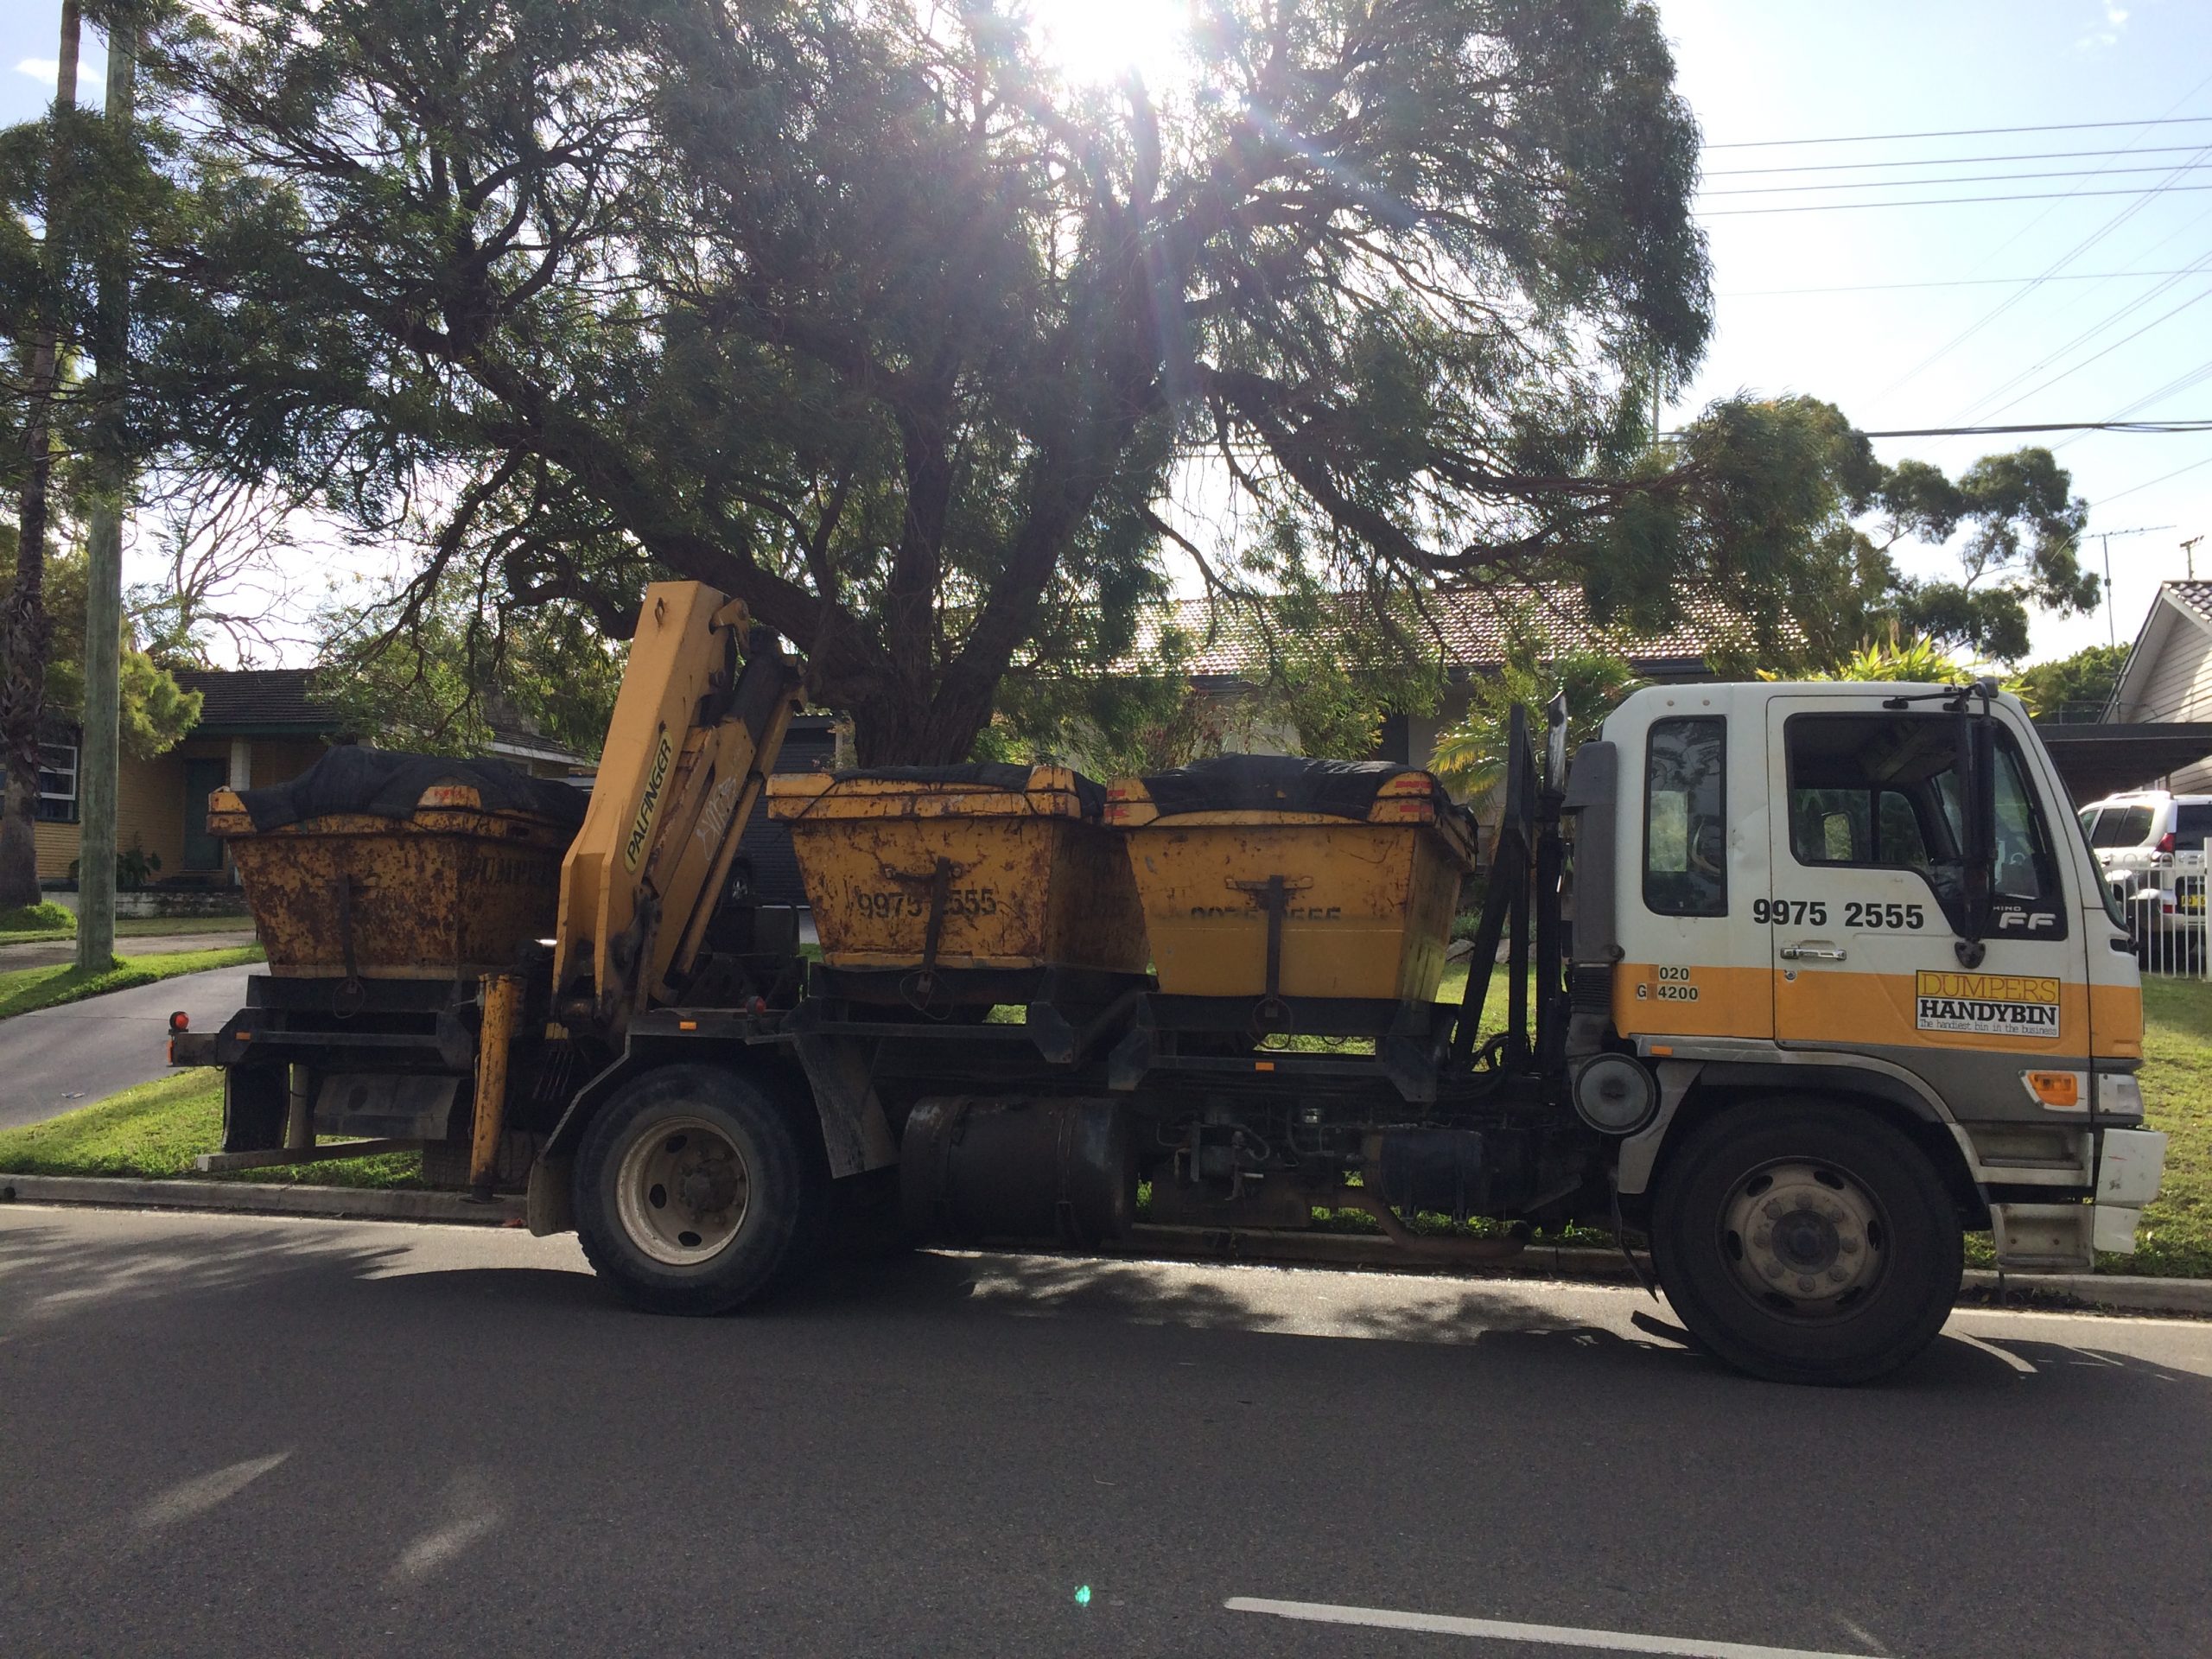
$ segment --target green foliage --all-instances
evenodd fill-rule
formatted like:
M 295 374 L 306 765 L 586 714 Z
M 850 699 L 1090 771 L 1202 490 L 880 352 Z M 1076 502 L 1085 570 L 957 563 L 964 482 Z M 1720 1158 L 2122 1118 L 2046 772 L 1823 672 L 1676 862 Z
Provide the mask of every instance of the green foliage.
M 150 885 L 152 879 L 163 867 L 160 855 L 144 849 L 142 836 L 134 833 L 130 847 L 118 850 L 115 858 L 115 885 L 119 889 L 135 889 Z M 71 861 L 67 873 L 72 881 L 80 880 L 81 859 Z
M 1949 649 L 1923 634 L 1904 638 L 1893 620 L 1885 639 L 1864 640 L 1853 651 L 1831 667 L 1789 674 L 1761 670 L 1761 679 L 1797 678 L 1813 681 L 1897 682 L 1944 684 L 1962 683 L 1973 678 L 1978 665 L 1959 661 Z
M 0 1132 L 0 1170 L 14 1173 L 154 1179 L 194 1175 L 194 1161 L 199 1154 L 220 1149 L 222 1136 L 222 1083 L 219 1070 L 201 1068 L 178 1071 L 42 1122 Z M 211 1179 L 375 1188 L 422 1186 L 419 1153 L 388 1154 L 231 1172 Z
M 35 932 L 47 933 L 73 934 L 76 924 L 74 913 L 63 906 L 48 901 L 32 906 L 0 912 L 0 934 Z
M 1635 472 L 1650 373 L 1684 379 L 1710 329 L 1706 251 L 1689 209 L 1699 145 L 1654 8 L 1624 0 L 1549 6 L 1484 0 L 1197 0 L 1190 87 L 1070 86 L 1036 57 L 1010 8 L 656 0 L 549 6 L 513 0 L 214 0 L 160 14 L 145 46 L 141 143 L 79 161 L 139 254 L 137 437 L 144 454 L 278 486 L 387 543 L 408 537 L 427 575 L 464 572 L 500 614 L 561 601 L 618 633 L 647 575 L 695 576 L 735 594 L 807 655 L 815 703 L 853 712 L 861 760 L 950 760 L 966 753 L 1033 644 L 1069 672 L 1122 661 L 1113 638 L 1161 578 L 1161 544 L 1198 516 L 1256 527 L 1206 556 L 1230 588 L 1410 587 L 1547 564 L 1580 577 L 1617 510 L 1673 500 L 1698 481 L 1675 469 Z M 1351 671 L 1300 718 L 1323 747 L 1353 744 L 1375 689 Z M 42 142 L 0 146 L 12 234 L 39 212 Z M 70 340 L 84 337 L 89 244 L 53 304 Z M 1683 572 L 1724 577 L 1729 550 L 1688 536 Z M 1058 620 L 1087 610 L 1103 620 L 1071 658 Z M 1230 516 L 1177 512 L 1209 490 L 1233 497 Z M 0 302 L 30 281 L 0 246 Z
M 481 754 L 495 725 L 532 732 L 589 759 L 598 756 L 620 682 L 627 648 L 609 642 L 575 606 L 556 601 L 526 611 L 490 613 L 470 585 L 451 578 L 422 594 L 404 594 L 382 605 L 334 607 L 320 618 L 316 696 L 384 747 L 433 753 Z
M 1503 779 L 1508 761 L 1510 709 L 1517 703 L 1529 710 L 1531 741 L 1542 743 L 1544 712 L 1555 696 L 1567 696 L 1568 751 L 1594 738 L 1611 709 L 1641 683 L 1628 664 L 1615 656 L 1586 650 L 1571 650 L 1554 655 L 1540 632 L 1524 630 L 1509 641 L 1505 662 L 1497 676 L 1479 677 L 1471 685 L 1469 709 L 1462 720 L 1439 734 L 1431 766 L 1463 799 L 1478 799 L 1490 794 Z
M 1683 577 L 1704 570 L 1745 620 L 1744 640 L 1717 653 L 1716 667 L 1738 673 L 1758 663 L 1789 671 L 1833 664 L 1891 628 L 1989 658 L 2012 661 L 2026 652 L 2031 606 L 2082 614 L 2099 602 L 2100 583 L 2078 565 L 2079 540 L 2088 511 L 2047 449 L 2030 448 L 1979 460 L 1955 481 L 1930 464 L 1910 460 L 1886 467 L 1835 406 L 1804 396 L 1770 400 L 1727 399 L 1689 423 L 1667 452 L 1648 455 L 1641 465 L 1654 475 L 1670 468 L 1689 481 L 1673 508 L 1656 498 L 1629 504 L 1602 527 L 1589 584 L 1594 615 L 1649 631 L 1663 627 L 1677 614 Z M 1960 573 L 1953 580 L 1906 577 L 1894 556 L 1907 543 L 1955 547 Z
M 173 748 L 199 720 L 203 701 L 200 693 L 184 690 L 170 671 L 137 648 L 133 623 L 126 617 L 119 667 L 119 735 L 124 753 L 148 760 Z M 82 707 L 88 559 L 81 547 L 48 550 L 42 594 L 51 628 L 45 683 L 47 708 L 73 716 Z
M 2100 719 L 2109 702 L 2130 655 L 2130 645 L 2092 646 L 2063 658 L 2025 667 L 2007 682 L 2006 689 L 2019 696 L 2035 718 L 2056 722 L 2090 722 Z

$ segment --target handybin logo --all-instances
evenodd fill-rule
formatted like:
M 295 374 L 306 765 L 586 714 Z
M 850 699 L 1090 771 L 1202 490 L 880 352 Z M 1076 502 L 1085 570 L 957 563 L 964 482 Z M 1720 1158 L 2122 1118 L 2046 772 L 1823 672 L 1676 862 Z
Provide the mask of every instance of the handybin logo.
M 672 758 L 672 746 L 664 723 L 658 729 L 656 748 L 640 804 L 625 848 L 626 868 L 636 871 L 650 836 Z
M 1925 1031 L 2056 1039 L 2060 1032 L 2060 982 L 2056 977 L 1922 970 L 1916 975 L 1916 1028 Z

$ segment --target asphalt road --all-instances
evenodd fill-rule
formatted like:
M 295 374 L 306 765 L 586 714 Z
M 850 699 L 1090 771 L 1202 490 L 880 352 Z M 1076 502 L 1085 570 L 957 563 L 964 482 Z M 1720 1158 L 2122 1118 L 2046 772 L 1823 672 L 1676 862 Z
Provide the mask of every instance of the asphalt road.
M 244 1003 L 247 977 L 260 968 L 245 965 L 186 976 L 0 1020 L 0 1129 L 41 1121 L 162 1075 L 166 1070 L 167 1020 L 173 1010 L 186 1010 L 196 1029 L 215 1029 Z
M 1798 1650 L 1967 1659 L 2212 1652 L 2205 1585 L 2212 1466 L 2212 1325 L 1973 1311 L 1900 1380 L 1854 1392 L 1791 1389 L 1739 1379 L 1671 1340 L 1664 1311 L 1632 1292 L 1510 1282 L 936 1254 L 828 1275 L 752 1315 L 682 1322 L 626 1311 L 583 1272 L 574 1243 L 496 1230 L 0 1207 L 0 1643 L 29 1654 L 515 1654 L 1553 1656 L 1605 1650 L 1527 1625 Z M 1316 1623 L 1228 1606 L 1238 1597 L 1507 1623 L 1429 1632 Z

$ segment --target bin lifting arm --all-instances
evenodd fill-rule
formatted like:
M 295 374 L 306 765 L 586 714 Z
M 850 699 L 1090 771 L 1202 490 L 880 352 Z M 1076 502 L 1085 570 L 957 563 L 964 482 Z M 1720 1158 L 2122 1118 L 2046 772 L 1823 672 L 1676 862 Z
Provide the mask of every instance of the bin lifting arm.
M 612 717 L 588 815 L 563 864 L 554 973 L 556 1018 L 616 1040 L 632 1014 L 677 995 L 676 986 L 694 965 L 714 911 L 725 893 L 739 842 L 798 704 L 801 675 L 767 629 L 753 627 L 744 604 L 696 582 L 649 586 Z

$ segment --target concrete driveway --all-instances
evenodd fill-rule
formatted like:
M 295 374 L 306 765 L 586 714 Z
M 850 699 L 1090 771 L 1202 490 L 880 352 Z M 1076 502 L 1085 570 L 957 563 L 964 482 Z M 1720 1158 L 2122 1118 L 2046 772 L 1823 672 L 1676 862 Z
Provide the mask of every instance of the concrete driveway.
M 0 1020 L 0 1129 L 39 1122 L 162 1075 L 166 1070 L 167 1020 L 172 1010 L 185 1009 L 196 1029 L 214 1030 L 244 1003 L 248 975 L 262 970 L 256 963 L 190 975 Z

